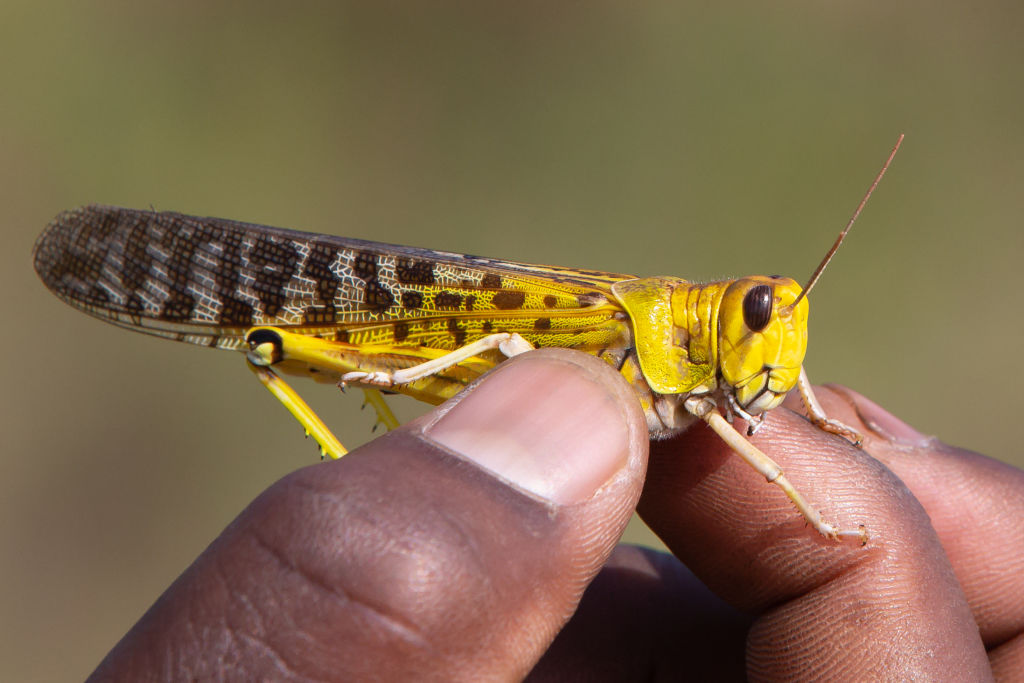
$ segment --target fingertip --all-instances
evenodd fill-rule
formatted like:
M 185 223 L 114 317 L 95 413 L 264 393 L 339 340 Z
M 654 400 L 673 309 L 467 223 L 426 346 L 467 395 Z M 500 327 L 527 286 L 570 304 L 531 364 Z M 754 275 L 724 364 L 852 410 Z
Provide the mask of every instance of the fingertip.
M 830 417 L 837 419 L 854 428 L 870 440 L 883 441 L 898 447 L 919 448 L 933 446 L 937 442 L 934 436 L 923 434 L 870 399 L 843 385 L 827 384 L 816 388 L 816 395 Z
M 610 481 L 623 475 L 639 485 L 644 473 L 648 440 L 645 419 L 632 389 L 609 365 L 591 356 L 558 348 L 526 353 L 507 362 L 461 394 L 453 404 L 425 425 L 422 432 L 429 438 L 522 489 L 562 506 L 588 501 Z
M 320 488 L 328 478 L 340 510 L 332 515 L 342 549 L 329 553 L 331 582 L 415 626 L 438 660 L 415 652 L 420 672 L 436 669 L 450 675 L 452 661 L 475 678 L 516 678 L 526 674 L 574 611 L 583 592 L 614 549 L 634 509 L 643 484 L 648 446 L 646 423 L 632 388 L 608 365 L 595 357 L 563 350 L 539 350 L 510 359 L 443 406 L 330 464 L 334 474 L 309 473 L 303 489 Z
M 857 449 L 843 439 L 821 431 L 790 410 L 772 412 L 766 425 L 751 441 L 784 468 L 790 481 L 827 520 L 852 529 L 863 523 L 871 535 L 865 548 L 858 542 L 839 543 L 821 538 L 802 522 L 780 491 L 760 480 L 706 430 L 695 429 L 671 446 L 691 452 L 675 454 L 677 461 L 696 455 L 689 447 L 696 445 L 707 462 L 703 470 L 674 468 L 675 481 L 648 488 L 641 506 L 645 519 L 687 565 L 718 594 L 757 617 L 746 643 L 749 668 L 769 677 L 783 677 L 796 666 L 805 667 L 811 678 L 827 677 L 826 672 L 860 680 L 870 671 L 917 672 L 924 677 L 951 670 L 976 673 L 984 666 L 984 654 L 970 610 L 926 511 L 903 482 L 865 450 Z M 855 400 L 826 388 L 817 395 L 829 415 L 857 427 Z M 652 479 L 666 475 L 667 456 L 660 447 L 652 459 Z M 834 639 L 836 631 L 848 634 L 842 643 Z M 833 409 L 845 400 L 847 413 Z

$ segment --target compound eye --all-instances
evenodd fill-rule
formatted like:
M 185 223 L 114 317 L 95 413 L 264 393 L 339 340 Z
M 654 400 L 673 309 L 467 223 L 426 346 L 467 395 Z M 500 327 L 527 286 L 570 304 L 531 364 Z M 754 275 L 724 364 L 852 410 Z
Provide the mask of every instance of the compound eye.
M 755 332 L 760 332 L 767 326 L 771 318 L 773 307 L 773 288 L 769 285 L 762 284 L 754 287 L 748 291 L 744 297 L 742 306 L 744 321 L 748 328 Z

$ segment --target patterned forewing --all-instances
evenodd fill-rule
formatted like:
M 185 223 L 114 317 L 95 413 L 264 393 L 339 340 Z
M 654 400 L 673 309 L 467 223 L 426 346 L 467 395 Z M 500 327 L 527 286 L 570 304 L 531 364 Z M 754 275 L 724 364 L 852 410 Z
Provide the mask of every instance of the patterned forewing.
M 246 330 L 266 324 L 351 344 L 372 344 L 453 349 L 491 332 L 518 332 L 537 346 L 565 346 L 597 353 L 623 343 L 628 336 L 621 309 L 609 295 L 610 284 L 630 276 L 525 264 L 299 232 L 221 219 L 92 205 L 60 214 L 39 238 L 34 251 L 35 268 L 46 285 L 62 300 L 92 315 L 135 330 L 182 341 L 230 349 L 243 349 Z

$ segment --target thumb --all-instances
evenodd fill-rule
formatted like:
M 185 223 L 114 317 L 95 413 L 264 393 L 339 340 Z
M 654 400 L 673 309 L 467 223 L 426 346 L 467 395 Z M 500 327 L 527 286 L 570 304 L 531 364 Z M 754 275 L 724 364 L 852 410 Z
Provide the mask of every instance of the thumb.
M 242 678 L 290 676 L 330 679 L 513 679 L 526 675 L 576 608 L 583 591 L 612 551 L 637 502 L 646 465 L 648 431 L 631 387 L 602 360 L 563 350 L 545 350 L 514 358 L 437 410 L 333 462 L 308 467 L 281 480 L 251 504 L 157 602 L 103 662 L 98 675 L 134 679 L 175 671 L 202 678 L 230 671 Z

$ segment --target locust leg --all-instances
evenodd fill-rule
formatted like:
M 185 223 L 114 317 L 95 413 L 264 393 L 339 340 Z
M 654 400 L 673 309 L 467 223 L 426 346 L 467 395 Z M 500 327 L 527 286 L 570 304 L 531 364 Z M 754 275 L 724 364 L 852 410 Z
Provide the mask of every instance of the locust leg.
M 390 408 L 380 390 L 369 388 L 363 389 L 365 400 L 364 405 L 369 405 L 374 408 L 377 416 L 377 422 L 383 425 L 389 431 L 399 427 L 399 422 Z
M 387 371 L 353 371 L 342 374 L 342 382 L 358 382 L 386 386 L 406 384 L 435 374 L 486 351 L 498 349 L 508 358 L 533 349 L 533 346 L 519 335 L 514 333 L 496 333 L 482 338 L 439 357 L 414 366 L 391 372 Z
M 337 459 L 345 455 L 347 451 L 329 429 L 301 397 L 269 367 L 255 365 L 250 360 L 247 365 L 267 389 L 281 402 L 303 427 L 307 436 L 312 436 L 320 447 L 322 455 Z
M 498 349 L 508 357 L 533 348 L 520 335 L 504 333 L 492 335 L 451 352 L 386 346 L 360 347 L 299 334 L 272 327 L 260 327 L 251 329 L 246 336 L 250 348 L 247 354 L 250 368 L 260 380 L 286 407 L 320 446 L 322 453 L 333 458 L 341 457 L 347 452 L 330 431 L 302 399 L 271 367 L 278 364 L 283 372 L 318 371 L 327 377 L 340 376 L 342 380 L 385 386 L 408 383 L 440 373 L 487 350 Z M 366 402 L 375 408 L 378 421 L 390 429 L 397 427 L 398 422 L 379 391 L 371 387 L 362 387 L 366 395 Z M 359 370 L 364 363 L 392 363 L 405 358 L 414 359 L 419 363 L 393 373 L 379 370 Z M 437 354 L 435 358 L 423 362 L 427 350 Z
M 855 445 L 860 446 L 863 441 L 863 437 L 859 432 L 840 421 L 828 417 L 815 395 L 805 370 L 802 366 L 797 383 L 797 388 L 808 414 L 810 421 L 822 430 L 845 438 Z
M 810 525 L 826 538 L 835 539 L 855 538 L 866 544 L 868 538 L 866 529 L 862 526 L 856 530 L 842 530 L 824 521 L 819 512 L 811 507 L 795 487 L 789 482 L 780 466 L 741 435 L 722 415 L 713 401 L 706 397 L 690 397 L 683 403 L 689 412 L 705 421 L 718 436 L 737 454 L 756 470 L 765 477 L 767 481 L 780 487 Z
M 251 347 L 248 356 L 248 366 L 262 383 L 288 410 L 301 424 L 307 436 L 312 436 L 320 447 L 322 455 L 337 459 L 348 452 L 310 407 L 270 366 L 288 359 L 292 356 L 298 356 L 309 362 L 311 366 L 333 369 L 329 352 L 332 344 L 318 339 L 293 334 L 270 328 L 258 328 L 246 335 Z M 378 421 L 389 430 L 396 428 L 399 423 L 378 389 L 365 388 L 365 402 L 374 408 Z

